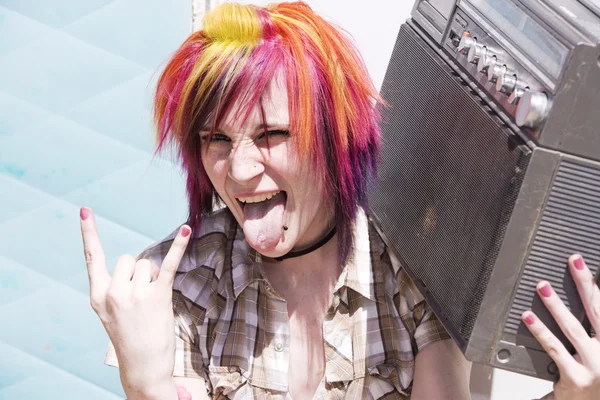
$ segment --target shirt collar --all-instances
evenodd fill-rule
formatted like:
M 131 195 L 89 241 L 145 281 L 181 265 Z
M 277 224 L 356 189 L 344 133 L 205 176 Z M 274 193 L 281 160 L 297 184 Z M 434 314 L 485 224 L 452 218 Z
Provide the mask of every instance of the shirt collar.
M 246 242 L 243 231 L 231 213 L 229 213 L 229 217 L 225 229 L 227 233 L 228 243 L 228 250 L 230 250 L 231 258 L 229 261 L 232 277 L 232 287 L 227 290 L 231 291 L 236 300 L 246 287 L 257 281 L 265 280 L 265 276 L 260 261 L 260 255 Z
M 344 286 L 348 287 L 366 298 L 375 301 L 375 284 L 380 274 L 374 273 L 374 267 L 376 264 L 372 258 L 381 256 L 383 249 L 375 236 L 376 234 L 371 227 L 367 216 L 362 208 L 359 208 L 353 229 L 353 248 L 349 255 L 336 289 L 337 290 Z
M 346 262 L 334 291 L 335 292 L 345 286 L 353 290 L 366 298 L 375 301 L 375 282 L 381 274 L 374 273 L 374 265 L 379 264 L 372 261 L 372 257 L 380 257 L 384 250 L 382 242 L 378 238 L 376 232 L 371 228 L 368 218 L 363 209 L 359 208 L 353 228 L 354 244 Z M 237 227 L 233 243 L 231 265 L 233 266 L 232 271 L 233 293 L 236 299 L 244 289 L 254 282 L 266 279 L 259 254 L 245 242 L 242 229 Z

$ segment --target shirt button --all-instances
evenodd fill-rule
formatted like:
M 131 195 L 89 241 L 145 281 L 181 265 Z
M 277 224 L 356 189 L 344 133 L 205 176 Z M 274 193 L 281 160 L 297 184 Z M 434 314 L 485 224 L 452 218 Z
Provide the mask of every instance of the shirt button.
M 281 342 L 277 342 L 275 345 L 275 350 L 279 352 L 283 351 L 283 347 L 284 347 L 282 343 Z
M 338 337 L 337 336 L 334 340 L 334 346 L 336 347 L 340 347 L 342 344 L 342 339 Z

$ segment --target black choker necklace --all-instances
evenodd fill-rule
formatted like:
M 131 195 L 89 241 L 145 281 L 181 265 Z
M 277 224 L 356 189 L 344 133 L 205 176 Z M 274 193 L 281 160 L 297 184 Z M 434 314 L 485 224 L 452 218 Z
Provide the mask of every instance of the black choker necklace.
M 311 246 L 305 249 L 297 251 L 291 251 L 286 254 L 279 257 L 273 258 L 277 261 L 282 261 L 285 259 L 297 257 L 304 255 L 313 251 L 323 246 L 334 236 L 336 232 L 335 226 L 329 233 L 318 242 Z

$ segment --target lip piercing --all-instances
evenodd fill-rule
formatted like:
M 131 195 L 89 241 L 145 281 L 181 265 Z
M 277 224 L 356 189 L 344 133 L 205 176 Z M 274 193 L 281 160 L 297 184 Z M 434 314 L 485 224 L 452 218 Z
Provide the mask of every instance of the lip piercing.
M 284 231 L 287 231 L 288 230 L 288 226 L 284 225 L 283 228 Z

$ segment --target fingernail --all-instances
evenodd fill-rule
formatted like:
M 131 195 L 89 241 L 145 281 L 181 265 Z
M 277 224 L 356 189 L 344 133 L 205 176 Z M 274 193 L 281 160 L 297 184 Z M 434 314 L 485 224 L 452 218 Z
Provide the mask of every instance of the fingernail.
M 192 397 L 185 387 L 178 385 L 176 385 L 176 389 L 178 396 L 179 400 L 192 400 Z
M 549 284 L 546 284 L 540 288 L 539 291 L 540 293 L 543 297 L 547 298 L 551 296 L 552 292 L 551 288 Z
M 579 255 L 574 261 L 574 265 L 577 270 L 583 270 L 584 266 L 584 262 L 582 256 Z
M 90 213 L 90 211 L 89 209 L 85 207 L 81 207 L 80 210 L 80 216 L 81 220 L 85 220 L 89 217 Z
M 190 235 L 191 231 L 187 226 L 183 226 L 181 230 L 181 235 L 184 237 L 186 237 Z
M 530 325 L 534 323 L 535 321 L 535 316 L 531 313 L 530 313 L 525 317 L 524 318 L 524 322 L 528 325 Z

